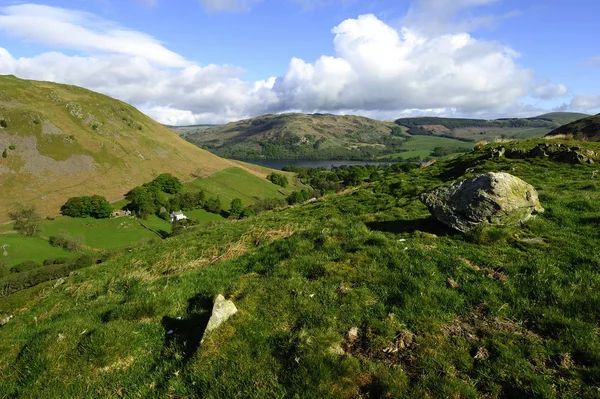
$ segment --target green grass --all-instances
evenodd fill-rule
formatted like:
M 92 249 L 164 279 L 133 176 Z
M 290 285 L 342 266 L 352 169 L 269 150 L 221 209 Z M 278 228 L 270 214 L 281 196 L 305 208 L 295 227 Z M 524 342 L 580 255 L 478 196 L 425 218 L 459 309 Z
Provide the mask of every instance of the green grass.
M 403 152 L 386 156 L 382 158 L 388 158 L 400 160 L 405 159 L 411 159 L 419 157 L 423 159 L 431 156 L 432 151 L 437 147 L 461 148 L 467 151 L 473 149 L 474 143 L 465 142 L 437 136 L 412 136 L 412 138 L 405 143 L 402 147 L 407 152 Z
M 484 150 L 407 173 L 388 175 L 387 180 L 326 198 L 310 205 L 296 206 L 238 221 L 226 221 L 122 253 L 104 263 L 76 271 L 55 289 L 48 285 L 0 299 L 0 311 L 16 316 L 0 332 L 0 391 L 7 397 L 189 397 L 230 398 L 239 397 L 328 398 L 388 397 L 399 398 L 564 398 L 597 397 L 600 387 L 600 338 L 597 325 L 600 318 L 600 177 L 594 176 L 598 166 L 554 163 L 544 159 L 484 159 Z M 524 226 L 479 231 L 468 235 L 450 231 L 432 220 L 417 195 L 435 187 L 489 171 L 506 171 L 536 186 L 546 211 Z M 198 345 L 214 296 L 219 292 L 234 300 L 239 312 Z M 587 148 L 598 151 L 600 144 L 580 143 Z M 508 144 L 533 147 L 534 142 Z M 523 238 L 542 239 L 526 243 Z
M 53 221 L 44 221 L 42 225 L 42 236 L 49 237 L 61 233 L 66 233 L 73 237 L 82 239 L 82 242 L 86 245 L 93 248 L 103 250 L 112 250 L 124 248 L 143 242 L 148 241 L 158 237 L 155 233 L 143 227 L 138 219 L 130 217 L 111 219 L 78 218 L 62 217 L 58 217 Z
M 0 248 L 0 261 L 5 260 L 10 267 L 27 260 L 32 260 L 41 264 L 47 258 L 53 258 L 64 257 L 71 258 L 77 255 L 60 248 L 51 246 L 48 241 L 38 237 L 28 237 L 18 234 L 4 234 L 0 236 L 0 247 L 4 245 L 9 245 L 6 249 L 8 256 L 3 256 Z
M 222 203 L 223 209 L 228 209 L 232 199 L 239 197 L 246 206 L 255 203 L 258 198 L 284 198 L 286 195 L 279 193 L 282 188 L 268 181 L 239 168 L 228 168 L 210 176 L 184 184 L 184 191 L 197 191 L 201 189 L 206 192 L 207 197 L 219 195 Z
M 197 209 L 199 210 L 185 211 L 183 212 L 187 217 L 196 221 L 202 224 L 213 222 L 223 221 L 225 219 L 220 215 L 214 214 L 202 209 Z

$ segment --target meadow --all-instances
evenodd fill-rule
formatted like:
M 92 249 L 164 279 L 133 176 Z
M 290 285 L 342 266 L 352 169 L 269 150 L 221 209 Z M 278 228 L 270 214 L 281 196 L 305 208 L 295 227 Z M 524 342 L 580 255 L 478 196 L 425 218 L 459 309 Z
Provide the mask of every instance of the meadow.
M 597 165 L 574 165 L 541 159 L 515 160 L 489 157 L 489 147 L 423 169 L 385 174 L 382 180 L 307 204 L 289 207 L 238 221 L 226 221 L 116 255 L 102 263 L 75 271 L 58 287 L 49 283 L 0 300 L 0 313 L 15 315 L 0 331 L 0 391 L 6 397 L 192 397 L 223 398 L 270 397 L 295 398 L 433 397 L 476 398 L 594 398 L 600 390 L 600 291 L 600 184 Z M 506 171 L 537 187 L 545 212 L 524 226 L 486 229 L 464 234 L 449 230 L 431 218 L 417 196 L 424 191 L 488 171 Z M 233 300 L 240 311 L 200 343 L 215 294 L 221 293 Z M 537 142 L 527 141 L 505 145 L 532 148 Z M 576 143 L 599 152 L 600 144 Z

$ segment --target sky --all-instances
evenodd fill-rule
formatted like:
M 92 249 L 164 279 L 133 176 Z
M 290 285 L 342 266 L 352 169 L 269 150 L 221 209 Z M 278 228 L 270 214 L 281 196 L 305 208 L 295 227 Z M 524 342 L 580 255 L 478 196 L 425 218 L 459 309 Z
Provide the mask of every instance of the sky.
M 600 25 L 596 21 L 600 11 L 599 0 L 173 0 L 41 0 L 35 3 L 0 0 L 0 74 L 12 74 L 22 78 L 74 84 L 129 102 L 159 122 L 174 125 L 219 124 L 269 113 L 291 112 L 353 114 L 386 120 L 419 115 L 486 118 L 533 116 L 553 111 L 600 112 Z

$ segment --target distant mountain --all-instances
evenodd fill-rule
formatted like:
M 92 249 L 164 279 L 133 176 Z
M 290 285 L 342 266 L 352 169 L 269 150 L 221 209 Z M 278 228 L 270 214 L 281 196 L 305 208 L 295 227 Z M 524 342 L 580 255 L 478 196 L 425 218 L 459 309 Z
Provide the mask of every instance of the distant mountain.
M 483 140 L 492 140 L 500 138 L 507 138 L 520 139 L 541 137 L 553 130 L 563 125 L 590 116 L 586 114 L 562 112 L 554 112 L 528 118 L 505 118 L 493 120 L 454 118 L 424 117 L 398 118 L 395 123 L 406 128 L 408 133 L 412 135 L 427 135 L 460 138 L 469 138 L 476 141 Z
M 515 118 L 494 120 L 423 117 L 398 119 L 394 122 L 385 122 L 362 117 L 325 114 L 295 114 L 265 115 L 220 126 L 195 126 L 172 128 L 187 140 L 220 156 L 241 159 L 351 159 L 362 160 L 385 159 L 405 159 L 437 157 L 467 150 L 477 141 L 504 138 L 535 138 L 543 136 L 561 125 L 588 116 L 584 114 L 566 113 L 552 113 L 524 119 Z
M 283 159 L 287 158 L 300 159 L 369 159 L 384 153 L 390 148 L 399 147 L 405 139 L 404 129 L 390 122 L 384 122 L 357 116 L 343 116 L 327 114 L 295 114 L 265 115 L 220 126 L 209 127 L 183 136 L 189 141 L 220 156 L 243 159 Z
M 34 203 L 44 215 L 56 213 L 64 201 L 70 196 L 100 194 L 112 199 L 120 198 L 131 188 L 149 180 L 161 173 L 170 172 L 187 181 L 194 175 L 208 175 L 228 167 L 241 165 L 220 158 L 185 141 L 164 126 L 152 120 L 128 104 L 79 87 L 45 82 L 21 80 L 13 76 L 0 76 L 0 221 L 7 219 L 7 213 L 19 203 L 25 204 Z
M 590 116 L 565 125 L 549 133 L 547 136 L 563 135 L 573 135 L 577 139 L 586 139 L 592 141 L 600 141 L 600 114 L 594 116 Z

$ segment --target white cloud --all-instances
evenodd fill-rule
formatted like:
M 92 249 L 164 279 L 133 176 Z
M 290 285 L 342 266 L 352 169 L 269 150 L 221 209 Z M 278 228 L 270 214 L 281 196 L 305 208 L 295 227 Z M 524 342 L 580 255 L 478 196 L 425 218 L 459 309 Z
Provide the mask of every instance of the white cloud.
M 81 50 L 88 52 L 98 52 L 118 54 L 144 58 L 159 65 L 170 67 L 181 67 L 191 64 L 184 57 L 166 48 L 151 36 L 138 32 L 125 29 L 111 22 L 103 20 L 89 13 L 47 6 L 32 4 L 23 4 L 0 8 L 0 29 L 14 36 L 27 40 L 34 41 L 61 48 Z
M 532 90 L 532 95 L 535 97 L 546 100 L 565 96 L 568 92 L 568 87 L 563 84 L 555 84 L 545 79 L 537 82 L 533 85 Z
M 570 109 L 575 110 L 588 111 L 600 109 L 600 95 L 577 95 L 573 97 L 570 103 Z
M 50 52 L 27 58 L 15 58 L 6 49 L 0 48 L 0 73 L 11 73 L 23 78 L 47 80 L 78 85 L 104 93 L 135 105 L 159 121 L 172 124 L 220 123 L 272 112 L 292 111 L 350 113 L 381 117 L 389 119 L 407 110 L 462 115 L 503 115 L 510 110 L 524 112 L 523 108 L 516 108 L 519 99 L 530 94 L 548 98 L 561 94 L 567 88 L 545 80 L 536 86 L 532 82 L 534 73 L 517 65 L 518 54 L 508 47 L 475 38 L 466 33 L 456 33 L 431 36 L 407 27 L 397 30 L 370 14 L 346 20 L 333 29 L 334 54 L 309 62 L 293 57 L 286 72 L 279 77 L 253 82 L 242 80 L 242 68 L 229 65 L 197 65 L 166 49 L 150 36 L 121 28 L 91 15 L 58 8 L 23 5 L 1 9 L 0 28 L 21 37 L 77 50 L 85 49 L 87 54 L 72 56 L 57 52 Z M 28 32 L 16 27 L 18 21 L 36 21 L 39 27 Z M 64 26 L 68 37 L 64 38 L 50 31 L 52 26 Z M 92 41 L 84 46 L 82 39 L 69 37 L 77 34 L 86 35 Z
M 246 11 L 256 4 L 263 0 L 199 0 L 200 3 L 209 11 L 217 12 L 236 11 Z

